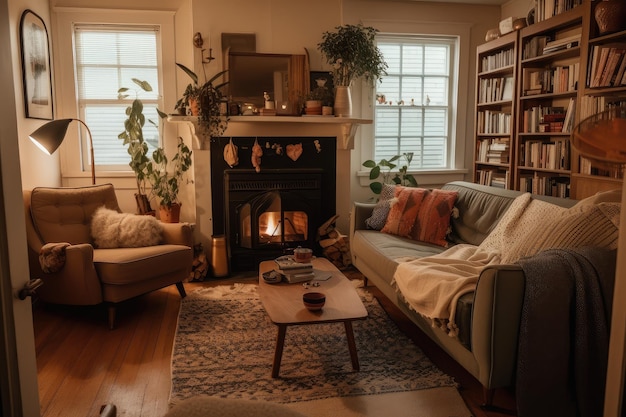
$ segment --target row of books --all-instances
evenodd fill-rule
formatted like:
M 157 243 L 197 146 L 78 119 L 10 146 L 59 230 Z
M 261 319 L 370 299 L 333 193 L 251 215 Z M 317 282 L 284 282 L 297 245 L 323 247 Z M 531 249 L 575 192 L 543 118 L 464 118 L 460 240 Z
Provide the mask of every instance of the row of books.
M 565 12 L 572 9 L 577 6 L 581 5 L 583 2 L 583 0 L 535 0 L 534 4 L 535 18 L 535 22 L 540 22 Z
M 580 120 L 590 117 L 602 111 L 608 110 L 614 106 L 626 106 L 626 97 L 618 98 L 620 97 L 596 96 L 584 95 L 579 101 L 581 107 L 580 110 Z
M 503 171 L 492 170 L 487 169 L 487 170 L 476 170 L 477 176 L 476 180 L 479 184 L 501 188 L 507 188 L 506 185 L 508 182 L 509 174 L 509 170 L 502 172 Z
M 580 165 L 579 170 L 581 174 L 585 174 L 589 175 L 600 176 L 617 179 L 624 179 L 624 166 L 621 164 L 614 164 L 612 167 L 611 164 L 605 164 L 601 167 L 594 165 L 592 161 L 584 157 L 580 157 Z
M 522 53 L 523 59 L 528 59 L 576 47 L 580 46 L 581 34 L 576 34 L 564 38 L 552 39 L 548 36 L 544 35 L 540 35 L 532 37 L 524 44 Z
M 551 142 L 546 142 L 538 140 L 526 140 L 522 146 L 523 154 L 523 163 L 525 167 L 558 170 L 568 170 L 570 166 L 570 142 L 567 140 L 562 140 Z
M 520 190 L 523 191 L 539 195 L 543 195 L 564 198 L 568 198 L 570 193 L 570 186 L 568 177 L 543 176 L 536 174 L 529 176 L 524 176 L 520 177 Z
M 577 82 L 579 74 L 579 63 L 563 66 L 559 66 L 552 68 L 523 68 L 523 85 L 522 89 L 525 96 L 548 93 L 561 93 L 565 92 L 576 91 L 577 87 Z
M 590 62 L 588 77 L 587 78 L 589 87 L 610 87 L 626 85 L 626 49 L 623 45 L 608 44 L 610 45 L 596 45 L 592 48 Z
M 575 100 L 571 97 L 566 108 L 559 106 L 534 106 L 523 111 L 522 124 L 520 128 L 521 133 L 544 133 L 553 132 L 568 133 L 572 130 L 575 112 Z
M 477 157 L 477 162 L 492 163 L 497 163 L 508 164 L 510 156 L 510 147 L 508 138 L 489 138 L 480 140 Z
M 510 127 L 511 125 L 511 114 L 505 112 L 488 110 L 478 112 L 477 129 L 478 132 L 486 134 L 509 134 L 511 131 Z
M 502 50 L 494 54 L 482 57 L 481 62 L 481 72 L 491 71 L 513 65 L 515 61 L 515 51 L 511 48 L 509 49 Z
M 508 100 L 512 100 L 513 97 L 514 81 L 512 77 L 499 77 L 495 78 L 486 78 L 480 79 L 479 88 L 479 95 L 478 100 L 480 104 Z

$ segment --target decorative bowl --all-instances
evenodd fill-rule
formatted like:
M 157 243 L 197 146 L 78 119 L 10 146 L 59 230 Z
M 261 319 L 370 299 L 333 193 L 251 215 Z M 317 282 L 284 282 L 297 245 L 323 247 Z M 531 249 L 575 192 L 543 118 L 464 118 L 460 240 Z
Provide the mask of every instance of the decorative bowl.
M 303 295 L 303 302 L 306 308 L 312 311 L 317 311 L 322 309 L 325 304 L 326 297 L 325 294 L 318 292 L 308 292 Z

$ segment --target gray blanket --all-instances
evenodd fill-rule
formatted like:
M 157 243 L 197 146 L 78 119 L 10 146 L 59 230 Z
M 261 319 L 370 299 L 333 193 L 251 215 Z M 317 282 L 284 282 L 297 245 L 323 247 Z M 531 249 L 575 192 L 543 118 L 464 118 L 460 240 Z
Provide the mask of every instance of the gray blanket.
M 602 415 L 606 374 L 611 311 L 616 258 L 616 251 L 597 248 L 581 248 L 572 250 L 560 249 L 547 250 L 518 262 L 524 271 L 526 282 L 525 297 L 521 316 L 516 384 L 517 417 L 566 416 L 594 417 Z

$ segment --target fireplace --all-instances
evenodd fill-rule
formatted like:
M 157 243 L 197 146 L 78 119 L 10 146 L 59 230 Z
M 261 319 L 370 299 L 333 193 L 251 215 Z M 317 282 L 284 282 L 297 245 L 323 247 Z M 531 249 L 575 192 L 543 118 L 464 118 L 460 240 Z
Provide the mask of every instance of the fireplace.
M 244 271 L 256 269 L 260 261 L 274 258 L 289 252 L 297 246 L 309 247 L 317 251 L 317 228 L 336 213 L 336 142 L 335 138 L 325 138 L 321 148 L 319 138 L 301 137 L 293 138 L 279 137 L 247 138 L 237 137 L 232 140 L 238 148 L 239 164 L 230 168 L 223 159 L 223 151 L 230 138 L 216 138 L 212 140 L 211 156 L 212 194 L 214 221 L 214 234 L 225 234 L 227 241 L 231 271 Z M 264 151 L 259 172 L 252 168 L 251 149 L 256 139 Z M 287 146 L 294 143 L 302 144 L 302 154 L 295 160 L 284 153 Z M 282 148 L 283 152 L 275 152 L 277 148 Z

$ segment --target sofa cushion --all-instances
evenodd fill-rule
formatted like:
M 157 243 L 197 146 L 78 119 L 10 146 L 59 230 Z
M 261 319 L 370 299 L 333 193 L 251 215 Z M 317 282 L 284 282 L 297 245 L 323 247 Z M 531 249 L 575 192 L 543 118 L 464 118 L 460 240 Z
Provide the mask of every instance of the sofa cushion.
M 73 244 L 92 243 L 90 232 L 90 224 L 92 216 L 96 209 L 102 206 L 119 211 L 119 208 L 113 185 L 109 184 L 70 188 L 59 188 L 37 187 L 32 190 L 30 202 L 31 217 L 35 228 L 44 243 L 53 242 L 67 242 Z
M 120 213 L 102 206 L 94 212 L 91 223 L 91 234 L 94 240 L 94 243 L 97 248 L 127 248 L 157 245 L 161 242 L 163 230 L 161 224 L 155 217 L 147 215 L 137 215 L 129 213 Z
M 365 220 L 366 226 L 371 229 L 376 230 L 381 230 L 385 225 L 390 209 L 390 200 L 394 197 L 396 185 L 388 184 L 384 184 L 377 203 L 372 212 L 371 216 Z
M 445 238 L 449 228 L 452 209 L 457 196 L 457 192 L 436 189 L 432 190 L 421 188 L 402 187 L 398 186 L 395 190 L 395 195 L 391 202 L 391 206 L 387 220 L 381 232 L 392 234 L 442 246 L 447 247 L 448 243 Z
M 183 245 L 158 245 L 145 247 L 131 248 L 94 249 L 94 263 L 99 277 L 103 284 L 112 285 L 124 285 L 138 282 L 158 276 L 165 276 L 181 269 L 181 265 L 191 265 L 191 248 Z

